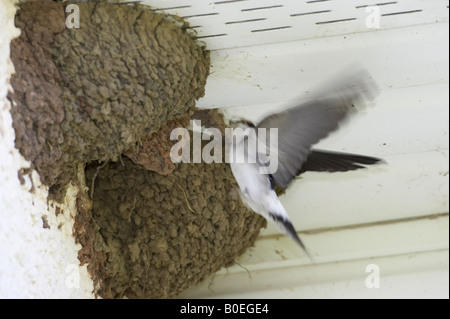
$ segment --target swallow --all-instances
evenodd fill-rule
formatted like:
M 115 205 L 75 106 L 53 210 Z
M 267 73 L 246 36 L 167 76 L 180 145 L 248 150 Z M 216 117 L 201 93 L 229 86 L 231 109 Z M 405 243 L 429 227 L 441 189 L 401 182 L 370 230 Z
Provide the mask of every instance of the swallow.
M 317 149 L 312 148 L 317 143 L 339 128 L 356 111 L 356 107 L 364 107 L 369 100 L 373 100 L 377 93 L 377 87 L 367 72 L 363 69 L 346 76 L 341 76 L 330 83 L 317 93 L 315 97 L 306 102 L 283 111 L 269 115 L 256 124 L 246 120 L 230 121 L 230 126 L 244 130 L 245 134 L 238 135 L 230 141 L 229 161 L 234 178 L 239 186 L 241 198 L 245 205 L 274 224 L 281 233 L 285 234 L 295 241 L 312 260 L 312 257 L 299 237 L 297 232 L 275 191 L 275 187 L 286 189 L 295 177 L 306 171 L 327 172 L 343 172 L 361 169 L 384 161 L 379 158 L 368 156 Z M 277 128 L 277 138 L 272 141 L 272 136 L 268 139 L 269 133 L 261 133 Z M 273 162 L 277 163 L 276 170 L 268 170 Z M 249 144 L 258 146 L 250 150 Z

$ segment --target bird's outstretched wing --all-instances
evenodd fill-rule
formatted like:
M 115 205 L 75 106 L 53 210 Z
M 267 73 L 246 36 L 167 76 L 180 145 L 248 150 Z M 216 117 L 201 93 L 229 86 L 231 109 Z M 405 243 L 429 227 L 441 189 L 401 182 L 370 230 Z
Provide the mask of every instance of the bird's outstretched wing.
M 362 155 L 329 151 L 313 149 L 309 154 L 306 161 L 305 161 L 297 175 L 307 171 L 324 172 L 341 172 L 355 170 L 366 167 L 366 165 L 372 165 L 383 161 L 382 159 L 374 157 Z
M 265 118 L 258 124 L 256 128 L 278 128 L 278 152 L 272 152 L 273 141 L 270 141 L 271 153 L 269 157 L 278 155 L 278 170 L 272 174 L 273 179 L 279 187 L 286 188 L 292 179 L 297 176 L 308 157 L 312 146 L 338 128 L 340 123 L 350 115 L 355 109 L 355 105 L 359 105 L 366 100 L 375 96 L 376 86 L 366 71 L 360 71 L 348 77 L 343 78 L 322 92 L 322 97 L 318 97 L 313 100 L 279 113 L 273 114 Z

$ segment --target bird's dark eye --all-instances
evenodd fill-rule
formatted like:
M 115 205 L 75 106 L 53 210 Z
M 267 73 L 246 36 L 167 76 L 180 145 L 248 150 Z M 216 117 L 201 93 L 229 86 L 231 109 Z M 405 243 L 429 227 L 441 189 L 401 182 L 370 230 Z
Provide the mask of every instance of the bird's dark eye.
M 268 177 L 270 182 L 270 186 L 272 190 L 276 189 L 274 187 L 274 179 L 271 173 L 270 175 L 269 173 Z
M 249 121 L 245 121 L 244 123 L 249 127 L 254 128 L 256 127 L 253 123 Z

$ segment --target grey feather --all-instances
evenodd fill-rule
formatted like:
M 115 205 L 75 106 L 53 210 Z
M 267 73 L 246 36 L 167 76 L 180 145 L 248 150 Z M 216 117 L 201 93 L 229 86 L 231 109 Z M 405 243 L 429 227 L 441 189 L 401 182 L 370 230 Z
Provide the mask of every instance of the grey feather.
M 307 171 L 326 172 L 341 172 L 355 170 L 363 168 L 367 165 L 371 165 L 382 162 L 384 161 L 379 158 L 369 156 L 354 154 L 320 150 L 315 150 L 313 149 L 308 156 L 306 162 L 302 166 L 299 174 Z
M 363 104 L 366 99 L 370 99 L 374 97 L 376 87 L 365 72 L 359 72 L 349 77 L 342 80 L 333 87 L 329 87 L 323 97 L 319 97 L 313 100 L 279 113 L 268 116 L 261 121 L 256 128 L 278 128 L 278 152 L 272 156 L 278 156 L 278 169 L 276 173 L 272 174 L 273 179 L 279 187 L 286 188 L 292 179 L 296 177 L 310 154 L 311 147 L 337 129 L 342 122 L 355 110 L 355 105 Z

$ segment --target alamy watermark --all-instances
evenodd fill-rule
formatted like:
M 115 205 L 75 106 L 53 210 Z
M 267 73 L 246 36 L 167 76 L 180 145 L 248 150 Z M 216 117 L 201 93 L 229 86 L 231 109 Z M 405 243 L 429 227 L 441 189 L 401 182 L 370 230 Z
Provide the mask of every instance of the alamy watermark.
M 380 27 L 380 19 L 381 15 L 380 12 L 380 8 L 376 5 L 372 6 L 368 6 L 365 9 L 367 14 L 368 13 L 369 13 L 365 21 L 366 27 L 369 28 L 373 29 L 374 28 L 379 29 Z
M 259 173 L 264 174 L 272 174 L 276 172 L 278 168 L 278 128 L 255 128 L 251 127 L 245 128 L 225 128 L 225 140 L 220 130 L 216 128 L 208 128 L 202 131 L 201 126 L 201 121 L 195 120 L 191 120 L 192 130 L 192 145 L 193 149 L 191 153 L 190 133 L 186 128 L 174 128 L 169 136 L 172 141 L 178 141 L 171 147 L 170 156 L 173 163 L 201 163 L 202 161 L 206 163 L 222 163 L 223 159 L 222 152 L 224 141 L 225 143 L 225 163 L 260 163 Z M 202 141 L 210 140 L 209 141 L 202 149 Z
M 368 264 L 365 269 L 365 272 L 370 274 L 366 277 L 365 283 L 366 287 L 370 289 L 375 288 L 380 288 L 380 267 L 376 264 Z
M 65 24 L 68 29 L 76 28 L 80 28 L 80 13 L 79 6 L 75 4 L 70 4 L 66 6 L 65 11 L 67 13 L 69 13 L 66 18 Z
M 78 5 L 74 4 L 68 4 L 65 9 L 65 12 L 69 14 L 67 16 L 65 21 L 67 29 L 80 28 L 80 10 Z M 380 19 L 381 15 L 380 13 L 380 9 L 378 5 L 366 6 L 365 10 L 368 14 L 365 20 L 366 27 L 371 29 L 376 28 L 376 29 L 380 28 Z

